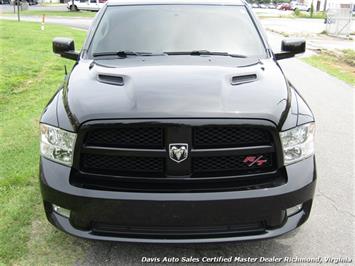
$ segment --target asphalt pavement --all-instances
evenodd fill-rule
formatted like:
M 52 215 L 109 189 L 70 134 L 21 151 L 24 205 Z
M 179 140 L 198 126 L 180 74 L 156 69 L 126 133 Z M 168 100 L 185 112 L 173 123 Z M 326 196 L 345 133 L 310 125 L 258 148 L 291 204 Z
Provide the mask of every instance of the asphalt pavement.
M 245 258 L 279 258 L 289 257 L 301 259 L 321 257 L 324 263 L 326 258 L 343 259 L 349 258 L 353 260 L 352 264 L 339 263 L 339 265 L 354 265 L 355 244 L 354 177 L 354 88 L 347 84 L 295 58 L 279 61 L 286 75 L 304 97 L 314 112 L 317 123 L 316 148 L 318 176 L 318 183 L 311 215 L 307 223 L 297 230 L 279 238 L 269 240 L 237 243 L 185 245 L 132 244 L 90 241 L 90 247 L 85 256 L 79 264 L 86 265 L 142 265 L 142 257 L 193 257 L 197 258 L 208 257 L 222 257 L 227 258 L 231 256 Z M 89 19 L 70 20 L 58 23 L 86 29 L 90 24 Z M 270 43 L 277 49 L 282 37 L 269 32 Z M 295 265 L 309 265 L 305 263 L 299 263 Z M 279 263 L 277 265 L 285 265 L 288 263 Z M 269 265 L 275 265 L 272 261 Z M 203 263 L 194 263 L 198 265 Z

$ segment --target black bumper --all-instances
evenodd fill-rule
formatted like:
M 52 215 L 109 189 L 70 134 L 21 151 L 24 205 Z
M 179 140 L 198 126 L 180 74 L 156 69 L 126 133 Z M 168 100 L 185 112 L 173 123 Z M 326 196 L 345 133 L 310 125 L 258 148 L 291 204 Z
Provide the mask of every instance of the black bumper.
M 147 193 L 103 191 L 78 188 L 69 183 L 71 168 L 41 158 L 40 169 L 40 184 L 47 217 L 50 222 L 58 228 L 72 235 L 90 239 L 132 242 L 167 243 L 190 243 L 236 241 L 262 239 L 279 236 L 294 229 L 306 221 L 310 213 L 316 182 L 315 159 L 311 157 L 303 161 L 286 167 L 287 183 L 273 188 L 242 191 L 191 193 Z M 53 211 L 52 204 L 71 210 L 70 220 Z M 288 217 L 285 210 L 299 204 L 303 204 L 303 208 L 295 214 Z

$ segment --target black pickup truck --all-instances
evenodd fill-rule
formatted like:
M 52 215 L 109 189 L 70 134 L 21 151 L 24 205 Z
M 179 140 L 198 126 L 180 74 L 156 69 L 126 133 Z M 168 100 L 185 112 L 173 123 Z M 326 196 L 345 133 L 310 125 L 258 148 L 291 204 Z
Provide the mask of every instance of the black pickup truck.
M 74 41 L 63 37 L 53 39 L 53 52 L 76 62 L 63 84 L 45 108 L 40 121 L 40 183 L 44 206 L 48 220 L 59 229 L 79 237 L 102 240 L 160 243 L 184 243 L 237 241 L 275 237 L 295 229 L 308 219 L 311 209 L 316 180 L 314 148 L 314 116 L 303 98 L 285 77 L 277 61 L 305 51 L 304 40 L 287 39 L 281 42 L 281 52 L 275 53 L 271 50 L 264 33 L 248 4 L 242 0 L 121 0 L 108 2 L 96 15 L 80 53 L 75 51 Z

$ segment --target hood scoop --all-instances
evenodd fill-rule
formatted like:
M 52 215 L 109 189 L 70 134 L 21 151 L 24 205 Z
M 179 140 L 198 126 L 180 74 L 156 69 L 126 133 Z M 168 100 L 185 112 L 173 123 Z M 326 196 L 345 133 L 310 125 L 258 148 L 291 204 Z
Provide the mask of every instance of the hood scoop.
M 240 75 L 232 77 L 232 81 L 231 84 L 233 85 L 237 85 L 245 83 L 253 82 L 257 80 L 258 78 L 256 74 L 242 74 L 244 75 Z
M 98 74 L 97 76 L 97 80 L 102 83 L 104 83 L 112 85 L 123 86 L 124 84 L 124 80 L 122 76 L 111 75 L 103 74 Z

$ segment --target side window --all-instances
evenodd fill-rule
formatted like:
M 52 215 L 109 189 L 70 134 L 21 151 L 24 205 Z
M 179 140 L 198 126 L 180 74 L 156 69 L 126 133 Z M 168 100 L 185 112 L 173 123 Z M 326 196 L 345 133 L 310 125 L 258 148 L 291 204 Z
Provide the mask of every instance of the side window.
M 88 1 L 89 0 L 80 0 L 80 3 L 84 3 Z
M 96 3 L 96 0 L 90 0 L 90 3 Z

